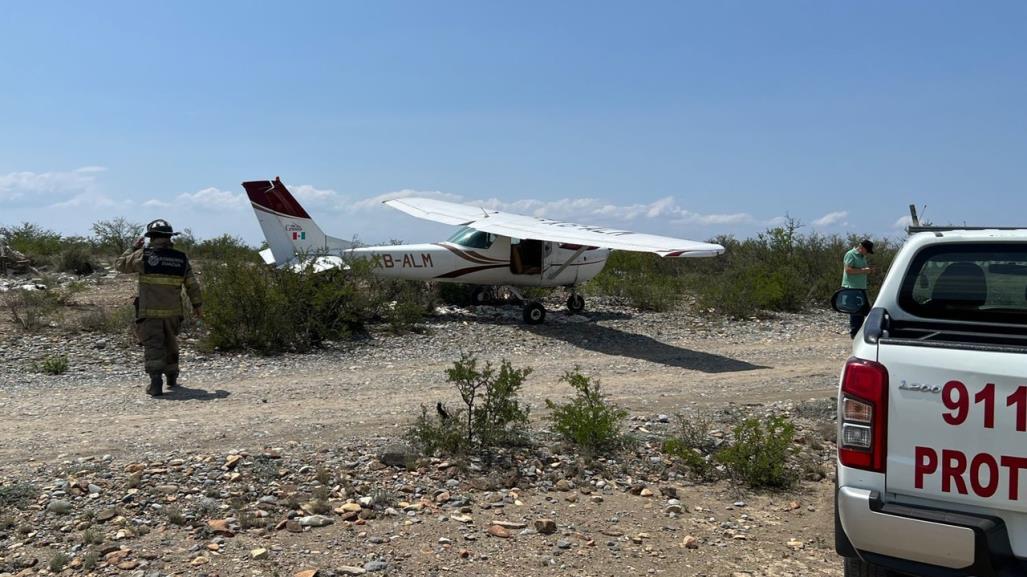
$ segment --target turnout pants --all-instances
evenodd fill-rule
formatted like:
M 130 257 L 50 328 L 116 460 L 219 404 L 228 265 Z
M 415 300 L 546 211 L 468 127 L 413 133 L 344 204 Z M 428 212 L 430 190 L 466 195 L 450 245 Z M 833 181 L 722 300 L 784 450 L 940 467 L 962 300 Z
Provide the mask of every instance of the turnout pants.
M 182 320 L 181 316 L 171 318 L 148 318 L 140 319 L 138 328 L 141 342 L 144 348 L 144 361 L 145 369 L 148 374 L 155 374 L 177 375 L 179 371 L 179 353 L 177 338 Z

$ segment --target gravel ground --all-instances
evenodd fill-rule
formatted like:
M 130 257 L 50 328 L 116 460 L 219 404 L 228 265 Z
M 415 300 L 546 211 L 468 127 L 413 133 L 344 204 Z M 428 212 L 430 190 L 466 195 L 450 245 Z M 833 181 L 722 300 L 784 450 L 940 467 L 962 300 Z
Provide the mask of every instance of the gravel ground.
M 289 575 L 316 568 L 322 576 L 360 570 L 400 575 L 540 575 L 841 575 L 840 563 L 834 553 L 831 495 L 832 445 L 817 435 L 830 429 L 831 403 L 839 368 L 849 351 L 846 319 L 827 312 L 731 322 L 695 310 L 642 314 L 614 301 L 592 299 L 584 316 L 566 316 L 553 301 L 546 325 L 525 327 L 516 308 L 442 309 L 420 332 L 396 336 L 373 331 L 368 339 L 334 344 L 321 352 L 270 357 L 199 352 L 193 331 L 183 339 L 183 387 L 159 399 L 144 395 L 141 351 L 124 336 L 51 330 L 29 336 L 0 325 L 0 469 L 5 489 L 25 483 L 39 492 L 19 507 L 15 527 L 0 528 L 0 572 L 35 574 L 59 551 L 81 562 L 90 547 L 73 548 L 88 524 L 127 552 L 98 563 L 95 574 Z M 632 430 L 644 436 L 667 428 L 658 416 L 709 410 L 718 414 L 784 412 L 796 417 L 827 477 L 807 480 L 787 493 L 752 493 L 727 480 L 697 484 L 660 461 L 657 441 L 596 470 L 583 469 L 570 455 L 537 453 L 521 456 L 520 471 L 535 468 L 545 474 L 514 484 L 490 481 L 487 466 L 481 472 L 434 461 L 410 472 L 382 466 L 379 452 L 402 434 L 424 404 L 460 404 L 443 371 L 463 353 L 534 368 L 523 392 L 541 436 L 545 435 L 544 400 L 568 398 L 572 390 L 558 379 L 573 367 L 600 378 L 609 398 L 630 411 Z M 242 511 L 264 511 L 276 523 L 312 515 L 280 503 L 297 495 L 309 496 L 319 483 L 313 477 L 322 468 L 330 469 L 328 526 L 278 530 L 240 527 Z M 112 279 L 87 292 L 81 299 L 89 307 L 123 301 L 132 285 Z M 335 509 L 372 495 L 374 489 L 387 490 L 391 507 L 367 506 L 373 518 L 345 520 Z M 46 376 L 33 367 L 54 353 L 67 355 L 70 368 L 64 375 Z M 160 511 L 175 503 L 189 516 L 185 525 L 170 523 Z M 114 525 L 88 520 L 101 506 L 119 508 Z M 535 520 L 554 517 L 558 528 L 552 535 L 533 533 Z M 512 537 L 491 535 L 493 520 L 510 521 Z M 70 502 L 68 514 L 46 510 L 54 499 Z M 234 537 L 218 534 L 208 522 L 228 522 Z M 276 448 L 274 474 L 268 477 L 265 452 Z M 680 513 L 668 513 L 672 498 L 684 503 Z M 565 492 L 555 487 L 561 478 L 573 485 Z M 443 490 L 456 500 L 437 499 Z

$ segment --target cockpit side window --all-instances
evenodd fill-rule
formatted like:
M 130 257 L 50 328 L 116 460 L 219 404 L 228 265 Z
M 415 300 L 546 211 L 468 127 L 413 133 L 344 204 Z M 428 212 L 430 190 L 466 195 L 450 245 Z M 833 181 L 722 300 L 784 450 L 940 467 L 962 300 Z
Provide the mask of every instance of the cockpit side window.
M 468 248 L 487 249 L 493 244 L 496 238 L 495 235 L 466 227 L 459 230 L 448 239 L 449 242 Z

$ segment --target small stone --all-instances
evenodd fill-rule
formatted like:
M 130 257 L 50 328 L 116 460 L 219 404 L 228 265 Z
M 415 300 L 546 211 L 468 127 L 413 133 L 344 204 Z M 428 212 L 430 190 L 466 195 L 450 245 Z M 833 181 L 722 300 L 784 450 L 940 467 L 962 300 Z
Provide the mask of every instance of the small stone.
M 363 569 L 368 572 L 377 572 L 384 571 L 388 568 L 388 564 L 386 562 L 379 560 L 375 560 L 367 563 L 363 566 Z
M 534 520 L 534 526 L 537 532 L 544 534 L 554 534 L 557 530 L 557 525 L 554 520 L 546 518 Z
M 62 500 L 52 500 L 47 505 L 46 510 L 49 512 L 63 515 L 71 512 L 72 506 L 70 502 Z
M 496 520 L 492 522 L 493 525 L 497 525 L 504 528 L 514 530 L 518 530 L 526 528 L 528 524 L 521 522 L 517 522 L 502 520 Z
M 570 540 L 566 539 L 559 539 L 556 546 L 561 549 L 569 549 L 572 547 L 572 543 Z
M 104 523 L 112 519 L 118 515 L 118 511 L 112 508 L 110 509 L 104 509 L 97 513 L 94 519 L 99 522 Z
M 451 496 L 450 492 L 444 491 L 439 494 L 434 499 L 437 504 L 441 504 L 445 503 L 450 500 Z
M 258 548 L 250 551 L 251 558 L 255 560 L 260 560 L 268 558 L 269 553 L 268 549 L 264 548 Z
M 350 502 L 344 504 L 334 510 L 338 513 L 342 513 L 359 512 L 363 509 L 360 504 L 354 502 Z
M 792 538 L 785 544 L 789 547 L 796 550 L 804 549 L 804 543 L 800 540 Z
M 458 522 L 468 524 L 473 522 L 473 518 L 471 516 L 462 514 L 457 514 L 452 516 L 451 515 L 451 519 Z
M 648 488 L 644 488 L 640 491 L 639 495 L 643 497 L 652 497 L 654 496 L 654 492 Z
M 299 525 L 306 527 L 323 527 L 333 523 L 335 521 L 329 517 L 322 515 L 310 515 L 298 519 Z
M 689 549 L 698 549 L 698 539 L 691 535 L 687 535 L 683 538 L 682 545 Z
M 236 455 L 232 454 L 234 455 L 230 455 L 226 458 L 225 467 L 230 470 L 235 468 L 239 463 L 242 459 L 242 455 Z
M 336 569 L 336 573 L 346 576 L 353 576 L 364 575 L 367 571 L 361 567 L 353 566 L 341 566 Z
M 209 559 L 204 556 L 198 556 L 190 561 L 190 565 L 194 566 L 198 566 L 203 565 L 209 563 Z
M 569 481 L 565 479 L 561 479 L 556 483 L 554 488 L 558 491 L 563 492 L 572 491 L 573 487 Z
M 234 536 L 234 532 L 229 527 L 227 520 L 223 519 L 216 519 L 207 521 L 208 528 L 215 533 L 221 535 L 229 537 Z
M 394 444 L 386 447 L 379 456 L 379 461 L 389 466 L 403 468 L 414 463 L 418 458 L 418 454 L 414 449 L 407 445 L 401 444 Z
M 122 570 L 131 570 L 135 569 L 139 566 L 139 562 L 135 560 L 129 560 L 118 563 L 117 567 Z
M 509 530 L 499 525 L 489 525 L 491 526 L 487 529 L 487 533 L 493 536 L 501 538 L 511 538 L 512 534 Z
M 786 511 L 792 511 L 797 510 L 801 508 L 801 504 L 797 500 L 793 500 L 789 502 L 785 508 Z

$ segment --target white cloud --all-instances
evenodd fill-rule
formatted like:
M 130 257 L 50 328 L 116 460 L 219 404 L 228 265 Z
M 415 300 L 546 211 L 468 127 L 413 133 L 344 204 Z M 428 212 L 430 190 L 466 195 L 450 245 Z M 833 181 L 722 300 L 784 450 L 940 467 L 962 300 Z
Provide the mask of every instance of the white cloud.
M 390 192 L 355 201 L 349 204 L 346 208 L 352 211 L 369 210 L 367 209 L 381 208 L 384 201 L 400 198 L 420 197 L 425 198 L 430 198 L 455 202 L 461 202 L 463 198 L 458 195 L 436 191 L 424 191 L 412 189 L 402 189 L 402 190 Z
M 85 192 L 76 195 L 66 200 L 49 205 L 53 208 L 126 208 L 133 205 L 132 201 L 124 200 L 118 201 L 104 194 L 93 192 Z
M 88 166 L 69 171 L 58 171 L 38 173 L 29 171 L 12 172 L 4 175 L 0 175 L 0 201 L 14 201 L 41 195 L 47 195 L 53 197 L 66 197 L 63 202 L 70 202 L 72 197 L 93 191 L 95 187 L 97 174 L 105 171 L 105 167 L 93 166 Z
M 142 203 L 141 206 L 145 208 L 160 208 L 158 209 L 170 208 L 174 204 L 155 199 L 151 199 Z
M 245 193 L 235 193 L 221 190 L 215 187 L 208 187 L 193 193 L 181 193 L 175 199 L 182 205 L 192 208 L 219 210 L 227 209 L 234 210 L 245 208 L 248 204 Z M 158 203 L 161 201 L 146 201 Z
M 837 224 L 847 225 L 848 223 L 844 221 L 848 215 L 848 211 L 838 211 L 834 212 L 831 212 L 812 222 L 813 227 L 826 227 Z
M 304 204 L 308 204 L 314 206 L 334 206 L 339 202 L 340 198 L 336 191 L 328 189 L 318 189 L 311 185 L 302 185 L 288 188 L 297 200 Z

